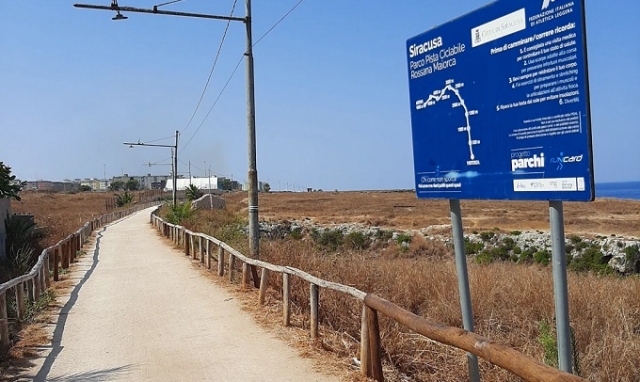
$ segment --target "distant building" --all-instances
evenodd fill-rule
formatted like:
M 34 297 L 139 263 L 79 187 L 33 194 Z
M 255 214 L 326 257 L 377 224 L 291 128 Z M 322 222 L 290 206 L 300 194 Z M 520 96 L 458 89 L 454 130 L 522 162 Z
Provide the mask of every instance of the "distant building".
M 60 182 L 56 181 L 27 181 L 25 186 L 22 190 L 28 191 L 51 192 L 73 192 L 78 191 L 81 182 L 67 180 Z
M 120 181 L 126 184 L 128 181 L 133 180 L 137 181 L 140 189 L 164 189 L 167 183 L 170 183 L 171 176 L 165 175 L 153 175 L 149 174 L 142 176 L 129 176 L 128 174 L 124 174 L 121 176 L 116 176 L 111 179 L 111 183 Z
M 87 186 L 91 188 L 91 190 L 96 191 L 107 191 L 110 184 L 111 183 L 107 180 L 92 178 L 94 179 L 85 179 L 80 181 L 80 185 L 83 186 Z
M 181 178 L 177 179 L 176 186 L 178 191 L 186 189 L 191 183 L 197 187 L 201 190 L 209 190 L 209 186 L 212 190 L 216 190 L 220 189 L 219 184 L 219 178 L 215 176 L 211 177 L 204 177 L 200 178 L 196 177 L 192 177 L 191 179 L 185 178 Z M 173 188 L 172 180 L 168 179 L 166 183 L 166 189 L 172 192 Z

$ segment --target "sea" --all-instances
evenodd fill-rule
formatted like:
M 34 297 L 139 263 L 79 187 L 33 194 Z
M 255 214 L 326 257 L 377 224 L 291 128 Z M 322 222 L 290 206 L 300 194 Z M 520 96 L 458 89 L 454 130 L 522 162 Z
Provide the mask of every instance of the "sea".
M 596 198 L 606 198 L 627 199 L 640 200 L 640 181 L 636 181 L 632 182 L 601 183 L 596 183 L 595 187 L 596 193 Z

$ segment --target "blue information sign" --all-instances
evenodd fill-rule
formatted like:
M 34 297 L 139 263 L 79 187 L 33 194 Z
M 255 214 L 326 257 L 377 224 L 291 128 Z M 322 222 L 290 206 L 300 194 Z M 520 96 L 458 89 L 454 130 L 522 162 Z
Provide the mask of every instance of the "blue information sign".
M 583 0 L 499 0 L 473 12 L 407 40 L 407 48 L 416 192 L 419 198 L 532 200 L 591 201 L 594 197 L 590 116 Z

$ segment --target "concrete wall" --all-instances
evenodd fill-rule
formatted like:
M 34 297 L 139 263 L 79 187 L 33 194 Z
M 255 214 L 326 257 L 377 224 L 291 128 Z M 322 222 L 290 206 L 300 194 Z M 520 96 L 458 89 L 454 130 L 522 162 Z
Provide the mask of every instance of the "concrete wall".
M 6 237 L 6 233 L 5 220 L 11 213 L 11 208 L 10 199 L 4 198 L 0 198 L 0 257 L 5 257 Z
M 207 194 L 200 198 L 192 202 L 192 208 L 197 209 L 221 209 L 225 208 L 225 200 L 219 197 L 212 195 Z

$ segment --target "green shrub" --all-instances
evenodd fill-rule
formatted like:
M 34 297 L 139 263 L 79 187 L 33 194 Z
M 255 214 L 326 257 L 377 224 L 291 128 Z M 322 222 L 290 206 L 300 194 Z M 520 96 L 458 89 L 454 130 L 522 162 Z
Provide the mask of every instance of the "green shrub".
M 126 191 L 122 194 L 115 194 L 116 198 L 116 203 L 117 207 L 124 207 L 130 204 L 133 200 L 133 195 L 127 191 Z
M 547 266 L 551 260 L 551 252 L 550 252 L 546 250 L 542 250 L 535 253 L 534 252 L 533 258 L 536 263 L 541 264 L 545 266 Z
M 493 232 L 486 232 L 486 231 L 480 233 L 480 236 L 483 241 L 488 241 L 492 239 L 495 235 L 495 233 Z
M 165 219 L 172 224 L 182 225 L 185 222 L 193 218 L 193 213 L 191 207 L 191 203 L 189 200 L 188 202 L 180 204 L 170 206 L 170 210 L 165 214 Z
M 412 235 L 407 234 L 403 233 L 399 233 L 396 238 L 396 242 L 398 245 L 402 245 L 403 243 L 407 243 L 407 244 L 411 243 L 412 239 Z
M 347 248 L 352 249 L 359 250 L 363 250 L 369 247 L 370 241 L 369 237 L 363 233 L 357 231 L 353 231 L 346 235 L 344 239 L 344 243 Z
M 490 251 L 486 250 L 484 250 L 478 254 L 475 258 L 475 262 L 480 265 L 493 263 L 494 259 L 493 255 Z
M 538 337 L 538 341 L 543 349 L 543 359 L 544 363 L 550 366 L 554 367 L 558 367 L 558 352 L 557 341 L 555 331 L 546 319 L 539 322 L 538 327 L 539 333 Z
M 290 234 L 290 237 L 296 240 L 300 240 L 302 237 L 302 229 L 301 227 L 297 227 L 293 229 Z
M 517 255 L 520 255 L 522 253 L 522 249 L 518 246 L 515 246 L 512 250 L 513 253 Z
M 378 227 L 374 233 L 373 237 L 377 239 L 380 239 L 386 241 L 392 239 L 393 235 L 393 231 L 389 230 L 379 229 Z
M 503 238 L 502 242 L 505 248 L 510 251 L 514 249 L 515 245 L 515 241 L 513 238 L 509 237 L 504 237 L 506 238 Z
M 312 231 L 312 237 L 318 246 L 324 249 L 327 249 L 331 251 L 335 251 L 343 244 L 344 240 L 344 234 L 339 230 L 334 230 L 326 229 L 321 232 L 315 230 L 315 235 Z
M 574 245 L 579 243 L 583 241 L 582 240 L 579 236 L 575 235 L 571 235 L 570 237 L 569 235 L 569 239 Z
M 607 265 L 608 261 L 597 246 L 591 246 L 585 250 L 580 256 L 575 256 L 569 265 L 568 269 L 578 272 L 586 272 L 593 271 L 599 274 L 608 274 L 613 272 L 613 269 Z
M 517 231 L 511 231 L 511 233 L 510 234 L 514 236 L 518 236 L 522 234 L 521 233 L 523 232 L 519 231 L 515 230 Z
M 470 241 L 467 237 L 464 240 L 465 249 L 465 253 L 467 256 L 471 255 L 476 254 L 483 250 L 485 246 L 484 242 L 474 242 Z

